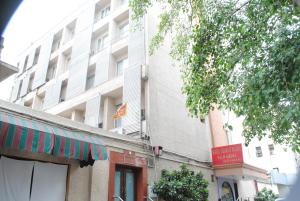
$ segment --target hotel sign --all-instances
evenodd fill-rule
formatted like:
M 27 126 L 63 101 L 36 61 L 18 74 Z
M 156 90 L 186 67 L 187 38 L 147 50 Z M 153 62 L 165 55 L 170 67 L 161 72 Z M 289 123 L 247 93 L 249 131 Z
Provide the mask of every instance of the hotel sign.
M 212 156 L 213 166 L 220 166 L 237 164 L 241 164 L 243 163 L 243 159 L 242 144 L 236 144 L 232 145 L 217 147 L 212 148 Z

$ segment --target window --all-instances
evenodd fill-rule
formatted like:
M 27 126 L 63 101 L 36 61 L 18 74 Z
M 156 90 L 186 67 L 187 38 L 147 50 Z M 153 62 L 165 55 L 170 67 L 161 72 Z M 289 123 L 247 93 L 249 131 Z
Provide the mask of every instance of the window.
M 56 40 L 58 41 L 54 41 L 53 44 L 51 52 L 52 53 L 59 49 L 60 45 L 60 40 Z
M 121 128 L 122 124 L 122 118 L 117 118 L 119 119 L 114 119 L 114 128 Z M 122 102 L 121 104 L 115 105 L 116 110 L 117 112 L 122 105 Z
M 49 81 L 55 77 L 56 69 L 57 65 L 57 61 L 55 62 L 51 62 L 49 65 L 46 77 L 46 81 Z
M 136 170 L 121 166 L 117 166 L 116 168 L 114 182 L 115 182 L 114 187 L 114 195 L 122 199 L 122 200 L 131 201 L 136 200 L 137 182 L 137 174 Z M 113 200 L 118 200 L 116 199 L 115 199 Z
M 128 20 L 127 22 L 123 23 L 119 26 L 119 38 L 120 38 L 124 37 L 128 35 L 129 27 Z
M 65 72 L 69 67 L 69 66 L 71 59 L 71 55 L 68 55 L 66 58 L 65 65 L 65 70 L 64 68 Z
M 61 30 L 55 34 L 54 37 L 52 45 L 51 53 L 52 53 L 59 49 L 61 41 L 62 35 L 62 30 Z
M 94 66 L 90 66 L 87 73 L 86 86 L 86 90 L 87 90 L 93 87 L 95 78 L 95 64 Z
M 40 51 L 40 47 L 38 47 L 35 51 L 34 60 L 33 61 L 33 65 L 37 64 L 38 62 Z
M 20 80 L 18 91 L 17 98 L 18 100 L 20 97 L 21 90 L 22 88 L 23 80 Z
M 69 69 L 69 67 L 71 60 L 71 52 L 67 53 L 64 53 L 62 59 L 63 57 L 60 71 L 60 75 L 61 74 L 65 72 Z
M 256 147 L 256 156 L 258 157 L 262 157 L 263 155 L 261 147 L 259 146 L 260 147 Z
M 110 6 L 107 7 L 101 10 L 101 16 L 100 14 L 101 18 L 102 19 L 109 15 L 110 11 Z
M 99 21 L 99 20 L 103 19 L 109 15 L 110 13 L 110 7 L 109 5 L 105 7 L 98 5 L 96 5 L 95 12 L 95 19 L 94 17 L 95 22 Z
M 33 83 L 35 74 L 34 72 L 32 73 L 31 73 L 28 86 L 28 92 L 31 92 L 32 90 Z
M 103 48 L 107 46 L 108 42 L 108 35 L 104 35 L 100 37 L 97 39 L 97 52 L 98 52 L 103 49 Z
M 62 102 L 66 100 L 66 96 L 67 86 L 68 81 L 66 80 L 65 79 L 62 83 L 61 87 L 60 96 L 59 102 Z
M 128 67 L 128 59 L 126 58 L 124 59 L 123 59 L 117 62 L 116 71 L 116 75 L 119 76 L 123 75 L 124 69 Z
M 65 30 L 64 43 L 66 43 L 73 39 L 74 38 L 76 25 L 76 20 L 74 20 L 74 21 L 67 25 Z
M 274 146 L 275 145 L 272 144 L 268 145 L 269 150 L 270 154 L 270 155 L 274 155 L 275 154 L 274 150 Z
M 23 72 L 25 72 L 27 66 L 28 60 L 28 54 L 25 59 L 24 65 L 23 68 Z

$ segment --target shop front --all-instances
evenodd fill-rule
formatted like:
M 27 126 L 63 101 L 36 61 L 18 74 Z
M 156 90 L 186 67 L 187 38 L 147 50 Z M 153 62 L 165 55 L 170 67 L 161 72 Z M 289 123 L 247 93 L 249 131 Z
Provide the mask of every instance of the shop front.
M 73 171 L 77 168 L 93 164 L 96 160 L 107 160 L 108 156 L 106 148 L 98 137 L 77 130 L 73 130 L 63 126 L 32 117 L 32 116 L 4 110 L 0 110 L 0 201 L 63 201 L 67 200 L 69 191 L 75 192 L 71 189 L 77 184 L 70 184 L 70 180 L 80 176 L 75 175 L 74 172 L 78 173 L 86 171 Z
M 212 148 L 212 159 L 213 163 L 214 173 L 217 179 L 218 191 L 218 196 L 220 201 L 228 201 L 243 200 L 245 199 L 250 201 L 253 200 L 257 192 L 257 180 L 267 180 L 267 171 L 245 163 L 243 157 L 243 153 L 242 144 L 235 144 L 231 145 Z

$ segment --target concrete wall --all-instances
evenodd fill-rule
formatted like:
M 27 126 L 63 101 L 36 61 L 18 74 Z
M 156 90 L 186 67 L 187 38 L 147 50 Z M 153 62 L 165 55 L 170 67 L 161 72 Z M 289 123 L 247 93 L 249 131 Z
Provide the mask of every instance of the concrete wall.
M 209 129 L 209 122 L 201 123 L 199 119 L 190 117 L 185 105 L 185 98 L 181 91 L 182 85 L 180 70 L 180 67 L 169 57 L 170 50 L 171 36 L 165 36 L 166 41 L 154 54 L 147 59 L 149 68 L 148 70 L 149 102 L 149 108 L 148 115 L 149 119 L 148 123 L 150 128 L 149 134 L 152 140 L 153 145 L 159 145 L 168 150 L 193 157 L 199 160 L 206 161 L 210 161 L 211 139 Z M 159 11 L 155 6 L 148 12 L 147 21 L 147 37 L 146 42 L 149 43 L 153 35 L 157 29 L 157 16 Z
M 91 190 L 91 201 L 107 201 L 108 197 L 108 191 L 109 171 L 109 161 L 96 161 L 92 169 L 92 173 Z
M 86 200 L 88 201 L 90 196 L 90 186 L 89 182 L 90 178 L 90 167 L 86 167 L 82 168 L 79 167 L 79 163 L 70 166 L 69 171 L 69 175 L 68 191 L 67 200 L 70 201 L 81 201 Z
M 243 154 L 245 163 L 271 171 L 274 168 L 278 168 L 280 173 L 284 173 L 295 174 L 297 173 L 297 166 L 295 158 L 295 153 L 293 153 L 291 149 L 274 143 L 270 138 L 264 138 L 260 140 L 254 138 L 248 146 L 243 146 Z M 233 127 L 233 131 L 229 131 L 229 137 L 232 144 L 240 143 L 244 143 L 245 141 L 244 137 L 242 136 L 243 126 L 242 127 L 243 118 L 237 118 L 234 114 L 229 114 L 225 120 L 229 122 Z M 256 157 L 256 147 L 260 146 L 262 149 L 263 157 Z M 268 145 L 274 144 L 274 155 L 270 154 Z

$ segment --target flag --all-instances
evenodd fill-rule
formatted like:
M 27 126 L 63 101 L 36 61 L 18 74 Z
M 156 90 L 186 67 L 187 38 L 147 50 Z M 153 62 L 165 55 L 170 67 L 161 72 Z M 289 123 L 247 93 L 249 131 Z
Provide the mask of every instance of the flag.
M 120 107 L 118 108 L 117 112 L 113 115 L 113 119 L 118 119 L 126 115 L 127 113 L 127 103 L 124 104 Z

